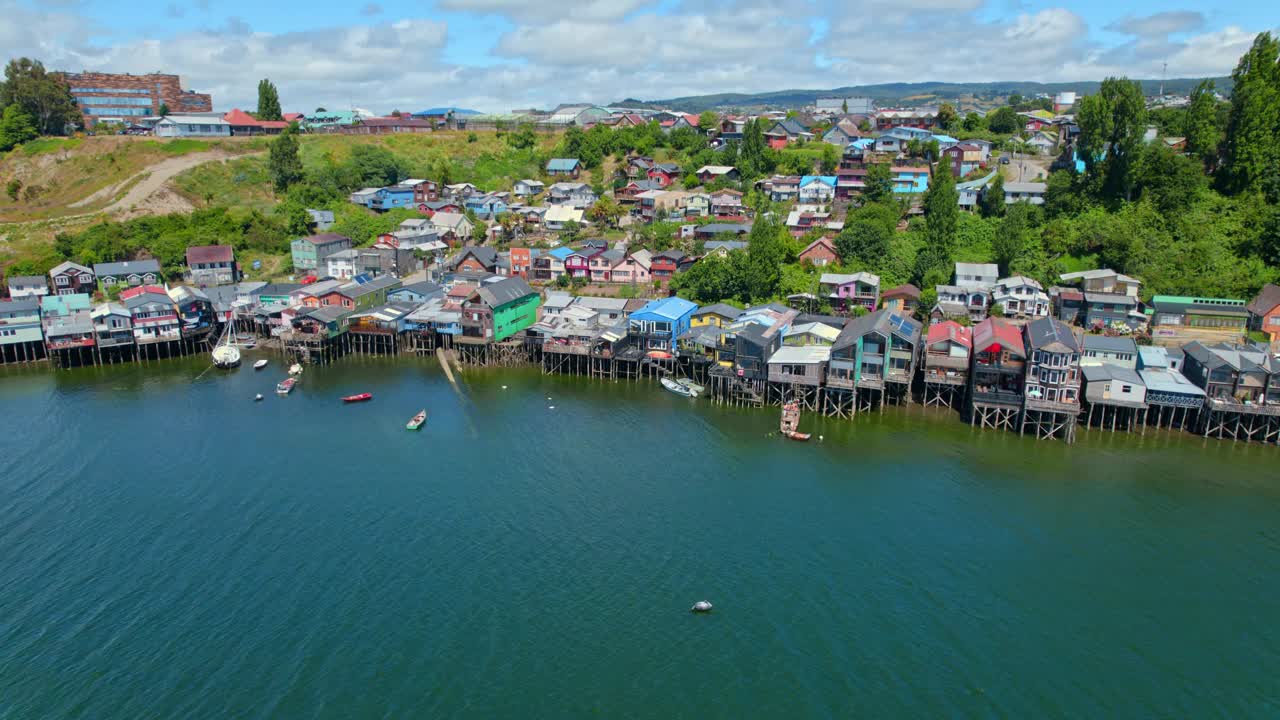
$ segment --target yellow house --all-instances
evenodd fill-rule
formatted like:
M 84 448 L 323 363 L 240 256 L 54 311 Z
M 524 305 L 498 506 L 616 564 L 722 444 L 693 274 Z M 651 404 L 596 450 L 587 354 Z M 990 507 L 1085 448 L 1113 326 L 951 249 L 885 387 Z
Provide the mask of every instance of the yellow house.
M 717 327 L 725 327 L 742 314 L 742 310 L 723 303 L 716 303 L 698 309 L 692 316 L 690 321 L 691 327 L 699 327 L 709 325 Z

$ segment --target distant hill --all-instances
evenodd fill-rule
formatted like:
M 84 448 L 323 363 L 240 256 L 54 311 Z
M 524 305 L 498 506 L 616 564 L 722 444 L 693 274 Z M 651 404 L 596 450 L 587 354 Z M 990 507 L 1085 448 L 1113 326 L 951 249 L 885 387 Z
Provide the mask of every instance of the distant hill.
M 1049 83 L 1018 81 L 1000 81 L 975 83 L 949 83 L 941 82 L 895 83 L 842 87 L 828 90 L 794 89 L 763 93 L 726 93 L 653 100 L 624 99 L 611 105 L 633 107 L 667 108 L 694 113 L 710 109 L 749 108 L 794 108 L 813 104 L 818 97 L 835 96 L 858 96 L 871 98 L 880 106 L 920 104 L 947 101 L 958 103 L 964 108 L 972 107 L 983 108 L 998 104 L 1011 93 L 1029 97 L 1066 91 L 1088 94 L 1098 91 L 1100 81 Z M 1178 78 L 1163 81 L 1166 94 L 1188 94 L 1202 78 Z M 1159 92 L 1161 80 L 1139 80 L 1146 95 L 1154 95 Z M 1230 92 L 1232 80 L 1228 77 L 1214 78 L 1218 92 L 1225 94 Z

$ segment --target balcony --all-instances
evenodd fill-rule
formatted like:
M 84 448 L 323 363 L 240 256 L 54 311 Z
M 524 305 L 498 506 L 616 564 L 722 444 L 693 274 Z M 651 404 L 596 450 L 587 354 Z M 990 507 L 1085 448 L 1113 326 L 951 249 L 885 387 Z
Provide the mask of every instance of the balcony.
M 1004 390 L 980 390 L 975 388 L 972 397 L 974 403 L 997 404 L 1022 407 L 1024 399 L 1021 393 Z
M 46 345 L 49 350 L 59 350 L 92 347 L 95 345 L 95 340 L 91 337 L 83 338 L 65 337 L 63 338 L 50 338 L 46 341 Z
M 548 340 L 543 342 L 542 347 L 544 353 L 551 353 L 586 356 L 592 353 L 592 345 L 580 343 L 565 342 L 561 342 L 554 340 Z
M 923 378 L 925 383 L 946 385 L 961 386 L 967 384 L 967 374 L 963 371 L 939 369 L 926 369 Z
M 1268 402 L 1261 404 L 1254 402 L 1244 402 L 1232 397 L 1227 398 L 1209 398 L 1206 403 L 1210 409 L 1220 411 L 1228 411 L 1259 415 L 1280 416 L 1280 403 L 1274 402 Z
M 1029 397 L 1025 398 L 1025 409 L 1030 410 L 1064 413 L 1077 414 L 1081 411 L 1080 405 L 1078 401 L 1065 402 L 1057 401 L 1052 401 Z

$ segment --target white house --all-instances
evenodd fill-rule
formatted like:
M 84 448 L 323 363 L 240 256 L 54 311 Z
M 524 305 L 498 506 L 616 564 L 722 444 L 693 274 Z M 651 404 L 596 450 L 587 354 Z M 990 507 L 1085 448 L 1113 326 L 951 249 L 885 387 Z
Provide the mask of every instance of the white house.
M 545 184 L 540 181 L 531 179 L 523 179 L 515 182 L 512 191 L 515 196 L 522 197 L 533 197 L 542 193 L 545 189 Z
M 356 263 L 360 252 L 351 248 L 330 254 L 324 259 L 327 275 L 334 278 L 345 279 L 352 279 L 356 273 Z
M 991 306 L 999 306 L 1007 317 L 1041 317 L 1049 315 L 1050 299 L 1039 282 L 1024 276 L 1016 275 L 998 280 L 991 290 Z
M 992 288 L 998 280 L 999 270 L 997 265 L 988 263 L 970 263 L 956 262 L 955 267 L 955 285 L 964 288 L 979 288 L 985 290 Z
M 231 133 L 231 125 L 223 118 L 191 115 L 170 115 L 163 118 L 156 123 L 154 129 L 155 135 L 159 137 L 229 137 Z

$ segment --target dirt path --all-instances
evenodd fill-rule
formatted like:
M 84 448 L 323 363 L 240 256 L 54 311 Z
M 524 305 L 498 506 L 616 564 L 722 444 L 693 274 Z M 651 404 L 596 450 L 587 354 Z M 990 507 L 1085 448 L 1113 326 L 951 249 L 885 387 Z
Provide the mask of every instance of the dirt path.
M 162 161 L 116 185 L 103 189 L 72 206 L 78 206 L 112 196 L 120 189 L 140 178 L 120 199 L 105 207 L 101 212 L 111 214 L 128 211 L 136 206 L 140 206 L 163 192 L 164 196 L 158 198 L 161 212 L 174 212 L 173 206 L 181 199 L 165 187 L 168 181 L 185 171 L 205 163 L 259 155 L 263 153 L 236 154 L 219 151 L 210 151 L 180 156 Z M 189 203 L 181 202 L 189 207 Z

